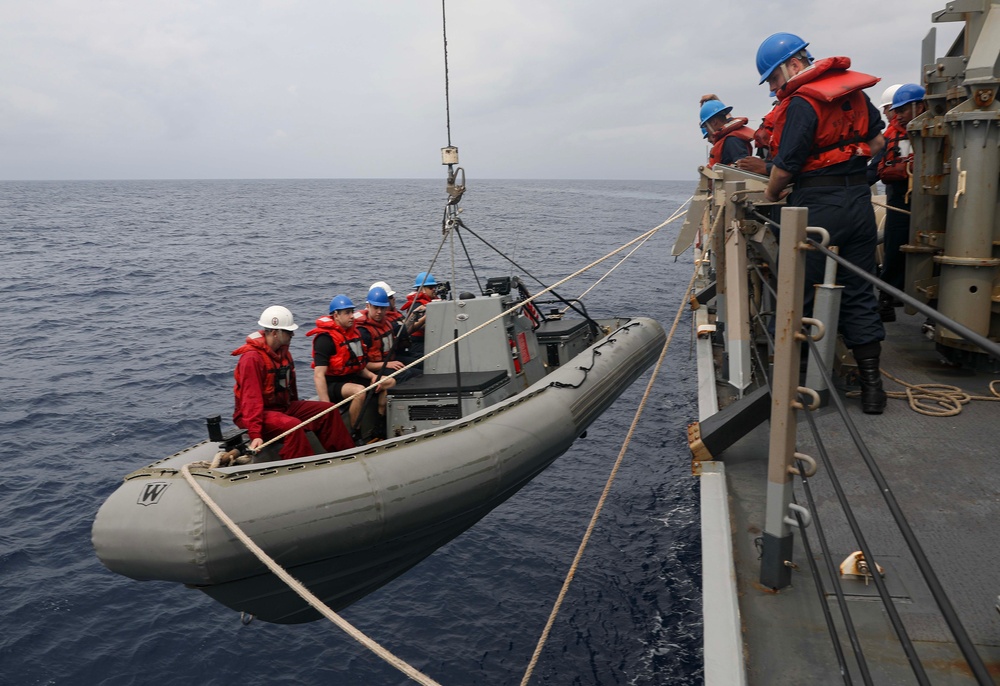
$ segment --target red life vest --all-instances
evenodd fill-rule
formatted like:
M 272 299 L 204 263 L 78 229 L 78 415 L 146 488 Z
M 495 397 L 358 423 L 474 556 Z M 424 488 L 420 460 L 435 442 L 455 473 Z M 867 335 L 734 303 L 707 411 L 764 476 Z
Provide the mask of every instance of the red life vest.
M 368 362 L 382 362 L 384 358 L 392 349 L 395 338 L 392 325 L 387 316 L 383 316 L 382 321 L 377 323 L 369 319 L 367 309 L 355 315 L 355 324 L 358 328 L 364 343 L 364 332 L 367 331 L 370 335 L 371 344 L 364 347 Z
M 328 334 L 333 342 L 335 351 L 328 362 L 327 376 L 347 376 L 359 373 L 365 366 L 364 348 L 356 327 L 352 324 L 349 330 L 345 330 L 328 315 L 317 319 L 315 328 L 306 333 L 307 337 L 320 334 Z M 315 341 L 314 343 L 312 368 L 316 368 L 315 357 Z
M 736 118 L 728 121 L 725 126 L 713 135 L 714 144 L 709 155 L 708 167 L 711 168 L 716 164 L 721 162 L 724 147 L 726 139 L 731 136 L 735 136 L 745 142 L 748 155 L 752 154 L 752 142 L 754 139 L 754 131 L 745 125 L 749 122 L 747 118 Z
M 256 356 L 256 366 L 266 370 L 262 392 L 265 410 L 285 410 L 291 402 L 297 399 L 297 393 L 293 361 L 287 346 L 283 346 L 274 352 L 267 344 L 262 331 L 256 331 L 247 336 L 245 344 L 232 352 L 233 357 L 248 354 Z M 243 387 L 248 380 L 240 376 L 240 367 L 237 366 L 234 389 L 236 414 L 240 414 Z M 234 421 L 239 418 L 234 416 Z
M 878 177 L 885 183 L 905 181 L 909 175 L 907 168 L 913 157 L 912 148 L 908 145 L 904 146 L 909 148 L 907 154 L 903 154 L 903 144 L 909 141 L 905 128 L 899 125 L 897 117 L 893 117 L 884 135 L 885 139 L 885 154 L 878 164 Z
M 818 117 L 813 147 L 800 171 L 805 172 L 823 168 L 846 161 L 855 156 L 870 157 L 871 153 L 867 140 L 869 127 L 868 106 L 862 90 L 876 84 L 880 79 L 873 76 L 848 70 L 851 63 L 848 57 L 833 57 L 819 60 L 810 67 L 797 74 L 776 92 L 779 102 L 774 112 L 774 128 L 769 147 L 772 158 L 777 157 L 788 107 L 793 96 L 802 97 L 813 109 Z
M 411 307 L 416 307 L 420 305 L 425 305 L 432 301 L 433 297 L 421 291 L 418 291 L 408 294 L 405 303 L 400 307 L 400 311 L 408 312 Z M 424 329 L 410 331 L 409 336 L 412 338 L 420 338 L 424 337 Z M 410 324 L 414 323 L 421 315 L 414 314 L 409 320 Z
M 774 119 L 776 108 L 772 108 L 770 112 L 763 117 L 762 122 L 754 134 L 754 141 L 758 150 L 766 150 L 766 160 L 770 160 L 774 157 L 770 150 L 771 138 L 774 128 Z

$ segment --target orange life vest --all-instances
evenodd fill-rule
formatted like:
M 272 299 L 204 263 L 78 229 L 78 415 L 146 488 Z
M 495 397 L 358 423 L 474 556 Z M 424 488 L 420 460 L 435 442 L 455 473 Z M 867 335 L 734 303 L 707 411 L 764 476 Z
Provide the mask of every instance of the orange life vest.
M 905 128 L 899 125 L 897 118 L 893 117 L 884 135 L 886 143 L 884 156 L 878 162 L 878 176 L 885 184 L 907 180 L 909 174 L 907 170 L 908 164 L 913 159 L 912 148 L 904 155 L 902 148 L 904 143 L 908 143 L 909 139 Z
M 772 108 L 763 118 L 761 124 L 754 134 L 754 141 L 757 149 L 766 151 L 766 160 L 770 160 L 774 157 L 770 150 L 771 138 L 774 128 L 774 119 L 776 108 Z
M 295 383 L 294 364 L 288 346 L 283 346 L 274 352 L 267 344 L 262 330 L 248 334 L 244 345 L 231 352 L 232 356 L 251 354 L 258 356 L 258 362 L 266 371 L 262 393 L 264 409 L 285 410 L 291 401 L 297 399 L 297 392 Z M 242 405 L 242 387 L 245 381 L 237 375 L 234 386 L 235 404 L 238 413 Z
M 345 330 L 328 315 L 317 319 L 315 328 L 306 333 L 307 337 L 325 333 L 330 336 L 334 344 L 334 352 L 329 361 L 327 372 L 327 376 L 346 376 L 359 373 L 365 367 L 365 357 L 363 345 L 356 326 L 352 325 L 349 330 Z M 312 367 L 316 368 L 315 357 L 315 344 L 314 342 Z
M 425 306 L 434 299 L 433 297 L 421 291 L 416 291 L 407 295 L 406 300 L 399 310 L 409 313 L 410 308 L 415 308 L 421 305 Z M 409 332 L 409 336 L 414 339 L 423 338 L 425 333 L 423 329 L 418 329 Z M 415 314 L 408 319 L 410 324 L 415 323 L 421 315 Z
M 370 334 L 371 344 L 365 346 L 365 353 L 369 362 L 382 362 L 384 358 L 392 349 L 395 339 L 393 332 L 393 327 L 387 316 L 383 316 L 382 321 L 377 323 L 369 319 L 367 309 L 355 316 L 355 326 L 359 328 L 359 334 L 363 335 L 363 330 Z
M 713 135 L 714 144 L 709 155 L 708 167 L 711 168 L 716 164 L 721 162 L 724 147 L 726 139 L 731 136 L 735 136 L 746 143 L 748 155 L 752 153 L 752 142 L 754 139 L 754 131 L 747 126 L 748 118 L 736 118 L 728 121 L 725 126 Z
M 823 168 L 846 161 L 855 156 L 870 157 L 871 151 L 867 142 L 869 125 L 868 106 L 862 90 L 877 83 L 880 78 L 849 70 L 851 62 L 848 57 L 830 57 L 818 61 L 792 78 L 775 93 L 780 101 L 774 111 L 773 123 L 774 127 L 769 146 L 772 158 L 777 157 L 788 107 L 793 96 L 801 97 L 814 109 L 818 120 L 813 147 L 800 171 L 805 172 Z

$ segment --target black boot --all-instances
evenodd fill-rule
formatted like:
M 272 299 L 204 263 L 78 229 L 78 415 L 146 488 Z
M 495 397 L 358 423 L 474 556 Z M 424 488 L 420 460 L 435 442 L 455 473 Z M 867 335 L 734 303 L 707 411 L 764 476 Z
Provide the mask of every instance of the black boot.
M 885 408 L 887 398 L 883 386 L 879 366 L 879 357 L 871 357 L 867 358 L 856 359 L 861 387 L 861 401 L 862 409 L 865 414 L 882 414 Z
M 878 307 L 878 312 L 882 322 L 892 322 L 896 321 L 896 315 L 892 296 L 886 294 L 880 291 Z

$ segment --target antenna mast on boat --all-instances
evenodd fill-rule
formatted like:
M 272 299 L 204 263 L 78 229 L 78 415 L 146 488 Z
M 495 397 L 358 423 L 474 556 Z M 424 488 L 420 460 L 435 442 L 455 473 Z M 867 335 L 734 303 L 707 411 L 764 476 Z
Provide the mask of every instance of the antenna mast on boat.
M 448 200 L 442 224 L 442 232 L 446 234 L 457 225 L 459 211 L 457 207 L 465 191 L 465 173 L 463 168 L 457 166 L 459 162 L 457 146 L 452 146 L 450 122 L 450 91 L 448 61 L 448 53 L 445 4 L 447 0 L 442 0 L 442 20 L 444 55 L 447 143 L 447 147 L 442 148 L 442 164 L 448 166 L 447 185 Z M 460 176 L 460 183 L 456 182 Z

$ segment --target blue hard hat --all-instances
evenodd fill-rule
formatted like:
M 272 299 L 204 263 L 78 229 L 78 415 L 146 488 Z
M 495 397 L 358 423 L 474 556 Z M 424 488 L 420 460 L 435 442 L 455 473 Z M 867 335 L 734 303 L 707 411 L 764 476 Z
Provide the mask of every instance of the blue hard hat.
M 431 286 L 438 285 L 433 275 L 427 272 L 421 272 L 416 276 L 413 288 L 416 289 L 425 286 Z
M 891 108 L 894 110 L 907 104 L 922 101 L 926 94 L 925 89 L 917 84 L 909 83 L 901 86 L 893 93 Z
M 733 109 L 731 106 L 727 107 L 720 100 L 708 100 L 700 107 L 700 126 L 704 128 L 708 121 L 719 114 L 727 115 Z
M 355 309 L 353 302 L 346 295 L 338 294 L 331 300 L 329 308 L 329 313 L 333 313 L 340 310 Z
M 390 305 L 387 292 L 384 288 L 378 287 L 374 287 L 369 290 L 367 297 L 367 302 L 372 305 L 379 307 L 389 307 Z
M 775 69 L 789 59 L 805 49 L 808 43 L 795 34 L 780 32 L 770 36 L 763 41 L 759 47 L 756 56 L 756 65 L 761 78 L 758 84 L 763 84 Z

